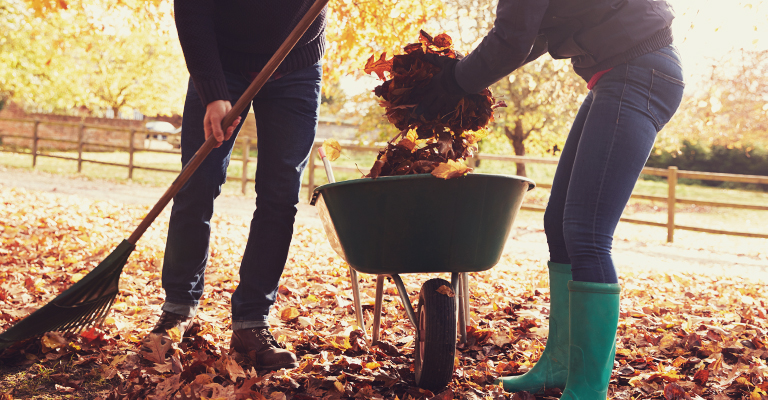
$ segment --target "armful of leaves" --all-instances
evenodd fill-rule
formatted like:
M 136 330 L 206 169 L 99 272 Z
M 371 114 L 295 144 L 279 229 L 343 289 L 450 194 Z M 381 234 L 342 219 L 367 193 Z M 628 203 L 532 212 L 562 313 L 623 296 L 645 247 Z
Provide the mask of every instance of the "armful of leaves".
M 485 89 L 479 93 L 464 96 L 452 110 L 443 110 L 433 119 L 425 119 L 423 115 L 415 115 L 414 110 L 424 95 L 423 91 L 434 75 L 440 71 L 440 67 L 429 62 L 424 56 L 430 54 L 445 57 L 456 58 L 457 54 L 452 48 L 452 39 L 445 32 L 433 38 L 422 30 L 418 42 L 404 46 L 405 54 L 397 55 L 388 60 L 385 52 L 377 59 L 372 55 L 363 70 L 367 73 L 374 73 L 385 82 L 374 89 L 374 93 L 381 98 L 380 105 L 385 108 L 388 121 L 402 131 L 389 141 L 386 148 L 380 151 L 368 177 L 429 173 L 445 179 L 463 175 L 472 170 L 462 162 L 475 153 L 476 143 L 485 135 L 474 132 L 482 130 L 493 120 L 493 109 L 506 105 L 502 102 L 496 102 L 490 91 Z M 391 77 L 386 79 L 386 73 Z

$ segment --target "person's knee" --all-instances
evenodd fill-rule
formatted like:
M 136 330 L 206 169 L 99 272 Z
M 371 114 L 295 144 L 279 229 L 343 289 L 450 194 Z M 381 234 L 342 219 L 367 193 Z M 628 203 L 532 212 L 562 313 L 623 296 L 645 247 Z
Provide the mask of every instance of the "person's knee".
M 286 196 L 279 196 L 267 199 L 257 195 L 256 206 L 257 210 L 259 210 L 272 216 L 283 217 L 294 217 L 297 212 L 298 199 L 293 199 Z
M 548 239 L 563 236 L 563 214 L 552 211 L 548 206 L 544 213 L 543 222 L 545 233 Z
M 589 229 L 582 224 L 576 221 L 563 221 L 562 226 L 562 233 L 564 242 L 570 255 L 578 257 L 578 256 L 587 252 L 591 242 L 590 238 L 591 236 Z
M 592 259 L 596 262 L 606 257 L 610 257 L 612 242 L 612 234 L 604 233 L 594 230 L 592 224 L 585 221 L 569 221 L 566 219 L 563 224 L 563 235 L 566 246 L 571 257 L 581 259 Z

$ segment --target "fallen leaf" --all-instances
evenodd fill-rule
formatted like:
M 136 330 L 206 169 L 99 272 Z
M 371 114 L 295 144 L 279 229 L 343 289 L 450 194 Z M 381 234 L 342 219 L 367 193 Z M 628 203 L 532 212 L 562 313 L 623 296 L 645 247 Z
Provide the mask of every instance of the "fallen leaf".
M 158 364 L 165 364 L 165 355 L 172 346 L 172 342 L 164 339 L 160 333 L 149 333 L 142 343 L 143 345 L 139 353 L 148 360 Z
M 664 396 L 666 400 L 673 400 L 690 399 L 685 390 L 676 383 L 668 383 L 664 388 Z
M 709 377 L 709 370 L 707 369 L 701 369 L 695 373 L 693 377 L 693 381 L 697 384 L 701 386 L 705 385 Z
M 382 80 L 386 80 L 384 73 L 391 71 L 392 65 L 392 59 L 386 61 L 386 52 L 383 52 L 377 61 L 373 55 L 368 59 L 364 68 L 364 72 L 367 74 L 374 73 Z
M 43 349 L 44 353 L 62 348 L 67 346 L 68 342 L 59 332 L 47 332 L 41 337 L 41 342 Z
M 288 307 L 284 309 L 283 309 L 280 314 L 282 320 L 285 321 L 289 321 L 299 317 L 300 313 L 299 312 L 296 308 L 292 307 Z
M 330 161 L 334 161 L 338 159 L 341 153 L 342 148 L 339 142 L 336 139 L 331 138 L 325 139 L 322 145 L 322 148 L 327 157 Z
M 433 176 L 444 179 L 449 179 L 459 177 L 464 175 L 473 169 L 460 162 L 452 160 L 448 160 L 447 162 L 441 163 L 431 172 Z
M 445 295 L 452 298 L 456 296 L 454 292 L 451 288 L 446 285 L 441 285 L 436 291 L 441 294 Z
M 223 361 L 224 367 L 231 380 L 235 381 L 239 378 L 246 378 L 245 372 L 241 366 L 233 359 L 225 355 L 223 357 Z
M 182 335 L 178 327 L 174 327 L 168 330 L 167 331 L 167 332 L 170 338 L 174 343 L 178 343 L 182 341 Z

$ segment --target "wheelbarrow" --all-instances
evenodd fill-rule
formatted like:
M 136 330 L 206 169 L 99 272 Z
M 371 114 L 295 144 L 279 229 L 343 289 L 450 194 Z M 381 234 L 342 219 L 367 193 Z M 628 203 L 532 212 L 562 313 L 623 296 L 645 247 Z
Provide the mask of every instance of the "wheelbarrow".
M 415 379 L 418 386 L 435 392 L 445 387 L 452 379 L 456 346 L 458 308 L 458 329 L 461 342 L 465 343 L 469 314 L 468 273 L 488 270 L 498 262 L 515 218 L 521 207 L 525 193 L 535 187 L 534 181 L 519 176 L 476 174 L 445 180 L 426 174 L 357 179 L 333 183 L 333 175 L 327 160 L 321 152 L 330 183 L 316 188 L 310 203 L 316 206 L 331 246 L 349 264 L 357 323 L 365 331 L 357 273 L 377 274 L 372 335 L 372 343 L 378 342 L 379 336 L 384 281 L 388 275 L 394 282 L 408 318 L 416 329 L 415 342 Z M 427 280 L 421 288 L 416 309 L 412 306 L 400 273 L 451 273 L 451 282 L 438 278 Z

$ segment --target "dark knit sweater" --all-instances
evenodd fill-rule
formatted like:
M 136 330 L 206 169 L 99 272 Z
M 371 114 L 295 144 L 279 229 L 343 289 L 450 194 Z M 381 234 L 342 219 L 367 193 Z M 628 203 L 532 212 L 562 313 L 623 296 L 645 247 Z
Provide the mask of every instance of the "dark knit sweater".
M 497 81 L 523 65 L 548 52 L 556 59 L 571 59 L 575 72 L 588 82 L 594 74 L 671 44 L 673 39 L 670 27 L 674 16 L 670 6 L 665 0 L 499 0 L 494 27 L 476 48 L 456 65 L 456 78 L 459 85 L 466 91 L 474 93 Z
M 282 0 L 278 1 L 256 0 L 176 0 L 174 4 L 177 31 L 188 69 L 196 90 L 205 105 L 216 100 L 231 100 L 224 76 L 223 70 L 243 73 L 260 71 L 314 2 L 310 0 Z M 319 61 L 325 52 L 326 44 L 324 32 L 326 24 L 327 7 L 320 14 L 278 68 L 275 74 L 283 74 L 312 65 Z

